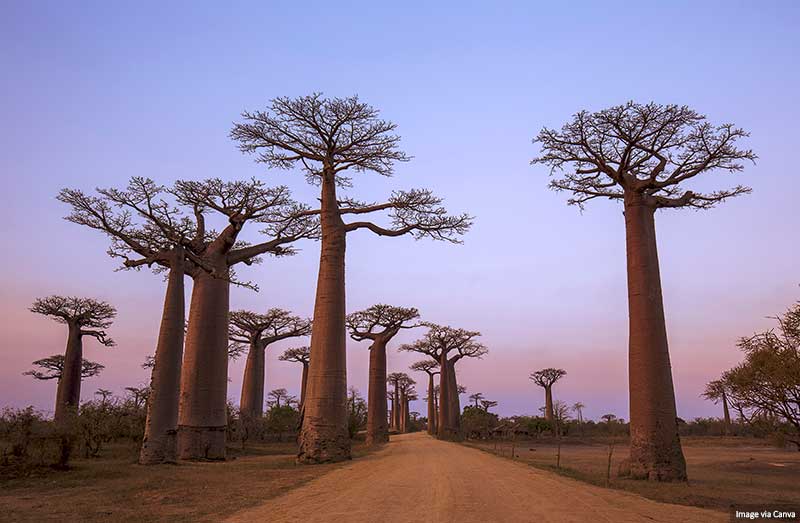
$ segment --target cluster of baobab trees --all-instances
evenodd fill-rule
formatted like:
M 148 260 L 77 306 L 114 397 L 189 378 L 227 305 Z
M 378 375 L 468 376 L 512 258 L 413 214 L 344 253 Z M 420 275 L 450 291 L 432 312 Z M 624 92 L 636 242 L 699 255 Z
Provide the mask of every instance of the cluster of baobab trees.
M 351 456 L 347 429 L 345 345 L 348 330 L 355 340 L 371 340 L 368 437 L 371 443 L 386 441 L 388 430 L 386 345 L 400 329 L 418 327 L 416 310 L 378 305 L 347 317 L 345 310 L 345 255 L 347 234 L 362 229 L 381 236 L 407 235 L 457 243 L 473 221 L 467 214 L 449 215 L 429 189 L 398 190 L 381 203 L 361 202 L 339 194 L 353 182 L 348 173 L 361 172 L 390 176 L 396 163 L 410 160 L 400 149 L 394 123 L 379 119 L 378 111 L 354 97 L 328 99 L 318 94 L 296 98 L 275 98 L 265 111 L 245 112 L 230 133 L 243 152 L 276 169 L 301 168 L 309 182 L 320 187 L 319 205 L 311 207 L 292 200 L 287 187 L 268 187 L 258 180 L 229 181 L 179 181 L 167 188 L 145 178 L 133 178 L 126 189 L 99 189 L 96 196 L 65 188 L 58 197 L 73 208 L 68 220 L 103 232 L 111 238 L 110 255 L 121 258 L 126 268 L 152 267 L 168 273 L 165 303 L 153 370 L 151 399 L 142 462 L 161 462 L 174 455 L 176 433 L 179 458 L 225 458 L 225 393 L 229 334 L 229 296 L 231 284 L 253 287 L 236 277 L 235 266 L 256 264 L 262 255 L 284 256 L 294 254 L 293 243 L 303 239 L 319 239 L 321 253 L 312 321 L 292 325 L 311 332 L 310 359 L 306 360 L 298 461 L 312 463 L 341 460 Z M 731 124 L 711 125 L 704 116 L 685 106 L 628 103 L 596 112 L 581 111 L 560 129 L 543 128 L 534 140 L 541 152 L 531 163 L 547 165 L 556 176 L 549 185 L 553 190 L 571 192 L 568 202 L 580 207 L 597 198 L 622 201 L 626 235 L 629 311 L 629 371 L 631 450 L 628 466 L 631 477 L 665 481 L 686 479 L 686 468 L 678 433 L 655 233 L 655 211 L 662 209 L 708 209 L 727 199 L 751 192 L 744 185 L 703 194 L 684 186 L 701 174 L 717 171 L 737 172 L 757 155 L 736 145 L 747 133 Z M 455 366 L 462 357 L 479 357 L 487 352 L 476 332 L 426 323 L 427 334 L 399 349 L 427 356 L 418 368 L 429 375 L 429 412 L 436 410 L 432 378 L 439 375 L 438 414 L 428 427 L 442 438 L 458 437 L 460 412 Z M 254 405 L 263 395 L 261 337 L 239 327 L 235 342 L 249 345 L 247 389 L 242 400 Z M 183 282 L 188 275 L 194 282 L 184 349 Z M 258 226 L 266 238 L 253 246 L 238 239 L 244 227 Z M 398 381 L 393 390 L 393 425 L 404 408 Z M 362 217 L 388 211 L 392 225 L 383 226 Z M 65 362 L 65 379 L 81 366 L 72 351 Z M 545 372 L 538 381 L 548 396 L 555 379 Z M 218 231 L 205 224 L 213 215 L 225 225 Z M 73 346 L 84 326 L 69 330 Z M 95 321 L 103 327 L 110 319 L 101 313 Z
M 95 194 L 64 188 L 57 198 L 72 208 L 67 220 L 103 233 L 110 238 L 109 255 L 120 259 L 125 269 L 151 268 L 168 274 L 164 306 L 155 354 L 145 435 L 139 462 L 159 463 L 176 459 L 225 459 L 226 397 L 229 349 L 248 351 L 242 397 L 244 412 L 257 416 L 262 408 L 264 351 L 269 344 L 286 337 L 312 335 L 308 356 L 288 352 L 285 359 L 296 359 L 304 365 L 299 461 L 311 463 L 347 459 L 350 454 L 346 407 L 347 397 L 345 355 L 345 251 L 347 234 L 362 229 L 384 237 L 407 235 L 457 243 L 473 220 L 467 214 L 451 215 L 441 206 L 442 199 L 426 189 L 393 192 L 384 202 L 362 202 L 337 193 L 353 183 L 347 173 L 358 172 L 391 176 L 395 163 L 411 159 L 400 150 L 394 123 L 380 119 L 377 110 L 353 97 L 328 99 L 317 94 L 296 98 L 275 98 L 265 111 L 245 112 L 230 133 L 241 149 L 271 167 L 285 169 L 300 165 L 308 182 L 320 187 L 319 206 L 312 207 L 293 200 L 287 186 L 270 187 L 260 180 L 179 180 L 169 187 L 143 177 L 133 177 L 126 188 L 97 189 Z M 264 315 L 245 311 L 230 312 L 230 285 L 255 288 L 252 283 L 239 278 L 235 268 L 260 263 L 262 255 L 287 256 L 295 253 L 294 243 L 305 239 L 320 240 L 321 250 L 313 322 L 274 308 Z M 104 332 L 90 328 L 107 328 L 115 311 L 107 304 L 88 299 L 73 299 L 97 309 L 88 315 L 79 310 L 72 316 L 59 312 L 51 313 L 71 327 L 56 412 L 78 408 L 82 335 L 90 335 L 104 341 Z M 263 235 L 263 242 L 251 243 L 241 240 L 243 230 L 254 228 Z M 193 280 L 187 324 L 183 282 L 187 276 Z M 384 226 L 364 218 L 374 213 L 388 213 L 390 223 Z M 51 297 L 33 305 L 47 315 Z
M 398 350 L 419 353 L 428 357 L 411 365 L 411 370 L 425 372 L 428 378 L 427 396 L 428 408 L 428 432 L 442 438 L 452 439 L 458 436 L 461 411 L 455 369 L 455 364 L 463 357 L 482 357 L 488 350 L 475 340 L 481 333 L 420 321 L 418 309 L 378 304 L 366 309 L 348 315 L 346 323 L 352 339 L 359 341 L 370 340 L 370 348 L 368 388 L 368 406 L 366 440 L 368 444 L 380 444 L 388 441 L 390 428 L 405 433 L 410 418 L 409 402 L 417 399 L 416 382 L 404 372 L 387 373 L 387 345 L 402 329 L 427 328 L 426 335 L 413 343 L 400 346 Z M 435 385 L 435 376 L 439 376 L 439 384 Z M 389 416 L 389 401 L 391 401 L 391 416 Z M 387 384 L 393 387 L 390 395 Z

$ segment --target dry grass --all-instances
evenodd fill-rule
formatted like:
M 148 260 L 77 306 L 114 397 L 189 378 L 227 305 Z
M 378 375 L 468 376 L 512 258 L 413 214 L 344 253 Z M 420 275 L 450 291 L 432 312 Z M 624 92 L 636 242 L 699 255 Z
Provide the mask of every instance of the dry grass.
M 77 460 L 71 470 L 63 472 L 47 470 L 26 478 L 0 481 L 0 521 L 31 522 L 50 521 L 113 522 L 170 521 L 219 521 L 225 516 L 241 509 L 253 506 L 301 485 L 341 465 L 302 466 L 294 464 L 295 444 L 266 444 L 253 446 L 247 453 L 225 463 L 188 463 L 150 467 L 136 465 L 134 449 L 128 446 L 112 446 L 97 459 Z M 365 455 L 364 445 L 354 447 L 354 457 Z
M 683 438 L 683 444 L 690 480 L 688 484 L 667 484 L 616 478 L 618 465 L 628 454 L 627 444 L 616 444 L 612 456 L 611 481 L 609 486 L 637 493 L 652 500 L 727 511 L 731 505 L 775 503 L 783 503 L 797 506 L 800 502 L 800 490 L 796 487 L 800 475 L 800 452 L 773 448 L 759 441 L 734 438 Z M 602 486 L 606 484 L 608 445 L 598 441 L 584 442 L 566 441 L 561 447 L 561 469 L 556 468 L 557 446 L 551 442 L 524 441 L 515 443 L 515 458 L 536 467 L 554 471 L 573 478 Z M 468 445 L 511 458 L 511 444 L 507 442 L 478 442 L 470 441 Z

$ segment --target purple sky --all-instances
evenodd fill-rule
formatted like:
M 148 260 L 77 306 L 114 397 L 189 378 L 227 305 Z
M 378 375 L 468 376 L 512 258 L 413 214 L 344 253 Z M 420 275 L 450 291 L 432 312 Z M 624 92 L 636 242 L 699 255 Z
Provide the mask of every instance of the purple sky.
M 500 414 L 535 413 L 543 394 L 527 378 L 531 371 L 548 366 L 564 367 L 569 375 L 555 388 L 556 399 L 587 404 L 585 415 L 594 419 L 609 411 L 627 419 L 627 314 L 623 220 L 619 204 L 595 200 L 583 214 L 547 189 L 547 168 L 528 164 L 537 151 L 530 141 L 542 126 L 559 126 L 581 109 L 595 110 L 630 100 L 688 104 L 717 123 L 733 122 L 753 133 L 747 143 L 761 158 L 739 175 L 714 174 L 700 186 L 751 185 L 755 192 L 706 212 L 661 212 L 657 219 L 666 309 L 679 415 L 685 418 L 717 414 L 717 407 L 698 398 L 705 383 L 739 360 L 735 339 L 770 326 L 770 319 L 800 297 L 797 150 L 800 4 L 723 2 L 679 2 L 647 7 L 627 2 L 573 2 L 563 8 L 554 2 L 402 4 L 305 2 L 234 3 L 232 7 L 204 7 L 197 3 L 147 4 L 36 2 L 0 2 L 0 169 L 4 190 L 2 217 L 4 246 L 0 262 L 0 405 L 52 407 L 55 384 L 21 376 L 32 360 L 64 351 L 65 327 L 27 311 L 34 298 L 54 293 L 93 296 L 113 302 L 120 314 L 110 332 L 119 344 L 111 350 L 87 340 L 84 355 L 107 366 L 103 375 L 84 382 L 84 399 L 100 387 L 120 392 L 125 386 L 146 384 L 149 375 L 138 366 L 154 349 L 164 288 L 160 275 L 113 271 L 118 264 L 105 255 L 106 239 L 61 219 L 68 209 L 53 198 L 61 187 L 122 186 L 133 175 L 149 176 L 164 184 L 179 178 L 259 178 L 291 187 L 297 198 L 310 202 L 317 196 L 298 172 L 270 171 L 239 153 L 226 134 L 242 110 L 264 108 L 270 98 L 322 91 L 334 97 L 357 94 L 398 124 L 404 148 L 415 160 L 399 166 L 393 179 L 356 174 L 353 196 L 377 200 L 397 188 L 428 187 L 446 198 L 448 209 L 477 216 L 464 246 L 354 234 L 348 237 L 348 309 L 357 310 L 378 302 L 418 307 L 426 320 L 482 331 L 489 356 L 460 364 L 459 382 L 497 401 Z M 262 292 L 233 289 L 231 308 L 284 308 L 311 315 L 319 245 L 308 242 L 298 256 L 240 270 L 242 277 L 258 282 Z M 279 351 L 308 340 L 279 343 L 268 352 L 267 390 L 282 386 L 299 393 L 299 366 L 277 361 Z M 366 392 L 367 343 L 348 343 L 349 383 Z M 390 347 L 390 371 L 404 370 L 417 358 L 391 350 L 421 333 L 405 331 Z M 243 361 L 231 364 L 229 396 L 238 401 Z

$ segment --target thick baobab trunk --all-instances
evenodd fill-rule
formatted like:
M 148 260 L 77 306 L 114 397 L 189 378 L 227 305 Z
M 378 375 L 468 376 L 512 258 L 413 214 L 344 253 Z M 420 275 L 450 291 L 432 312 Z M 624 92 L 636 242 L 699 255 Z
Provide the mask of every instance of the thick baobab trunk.
M 439 395 L 434 392 L 434 406 L 435 424 L 435 428 L 434 430 L 435 434 L 438 434 L 439 426 L 441 425 L 441 421 L 439 405 Z M 441 381 L 441 374 L 440 376 L 440 383 Z
M 257 341 L 253 341 L 250 346 L 246 362 L 242 386 L 240 402 L 240 415 L 249 417 L 251 419 L 263 417 L 263 413 L 265 380 L 265 347 L 261 346 Z
M 429 373 L 429 381 L 427 395 L 427 413 L 428 417 L 427 430 L 428 434 L 433 435 L 436 433 L 436 413 L 434 391 L 434 375 Z
M 322 177 L 321 227 L 322 231 L 320 264 L 317 287 L 311 341 L 310 365 L 303 420 L 300 436 L 300 447 L 297 460 L 302 463 L 321 463 L 350 459 L 350 442 L 347 424 L 346 334 L 345 325 L 345 267 L 346 231 L 337 208 L 334 173 L 327 167 Z
M 301 392 L 300 403 L 301 411 L 305 402 L 306 392 L 308 379 L 309 363 L 303 362 L 302 376 L 301 380 Z
M 171 264 L 155 357 L 155 364 L 152 371 L 145 432 L 139 458 L 141 464 L 155 464 L 176 461 L 177 454 L 176 440 L 180 391 L 181 369 L 184 339 L 185 311 L 183 253 L 179 252 Z
M 723 390 L 722 395 L 723 410 L 724 418 L 724 433 L 726 436 L 731 434 L 731 421 L 727 397 L 726 393 Z
M 368 395 L 368 406 L 366 440 L 366 445 L 376 445 L 388 442 L 387 409 L 387 389 L 386 344 L 380 341 L 375 341 L 370 348 Z
M 66 421 L 71 415 L 76 412 L 80 401 L 82 358 L 82 341 L 81 326 L 71 321 L 68 325 L 68 336 L 62 373 L 58 383 L 54 416 L 55 421 Z
M 552 386 L 548 386 L 544 388 L 545 390 L 545 421 L 552 421 L 554 417 L 553 407 L 552 392 Z
M 662 297 L 653 208 L 647 205 L 639 194 L 628 191 L 625 196 L 625 213 L 630 326 L 629 337 L 630 449 L 630 476 L 634 478 L 664 481 L 686 480 L 686 467 L 678 433 L 677 418 Z
M 394 383 L 393 393 L 392 408 L 392 428 L 396 431 L 400 432 L 400 394 L 398 386 L 398 381 L 395 380 Z
M 460 407 L 454 370 L 453 363 L 447 360 L 445 355 L 440 360 L 440 383 L 439 406 L 439 421 L 437 429 L 437 437 L 445 439 L 457 439 L 459 431 L 459 411 Z
M 205 272 L 200 272 L 195 279 L 190 308 L 181 386 L 178 438 L 178 456 L 182 459 L 204 459 L 225 460 L 226 429 L 227 371 L 228 356 L 227 351 L 229 299 L 229 280 L 217 278 Z
M 406 418 L 407 420 L 407 406 L 406 391 L 403 389 L 401 389 L 399 403 L 400 401 L 399 415 L 400 413 L 399 429 L 398 429 L 400 433 L 406 433 L 407 431 Z
M 448 376 L 450 396 L 449 396 L 450 404 L 451 426 L 456 437 L 460 432 L 460 421 L 461 416 L 460 399 L 458 392 L 457 378 L 455 371 L 455 362 L 451 361 L 448 365 L 449 369 Z

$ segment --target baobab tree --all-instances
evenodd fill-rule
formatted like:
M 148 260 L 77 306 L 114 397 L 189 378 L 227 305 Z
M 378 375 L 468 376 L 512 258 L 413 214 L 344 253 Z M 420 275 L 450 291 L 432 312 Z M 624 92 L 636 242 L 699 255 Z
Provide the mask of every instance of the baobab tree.
M 44 381 L 55 379 L 60 381 L 63 375 L 64 363 L 65 358 L 64 355 L 53 355 L 49 357 L 33 361 L 32 364 L 40 369 L 32 369 L 22 373 L 25 375 L 30 375 L 35 379 Z M 102 364 L 82 359 L 80 376 L 83 379 L 98 375 L 105 367 Z
M 35 300 L 29 311 L 50 317 L 59 323 L 68 325 L 68 336 L 62 367 L 58 381 L 54 419 L 60 423 L 72 412 L 77 410 L 80 399 L 81 382 L 83 370 L 83 338 L 87 336 L 95 338 L 102 345 L 109 347 L 116 345 L 107 335 L 105 329 L 111 326 L 113 319 L 116 315 L 116 309 L 106 302 L 88 298 L 55 295 Z
M 417 309 L 378 304 L 348 315 L 346 321 L 351 338 L 357 341 L 370 340 L 369 376 L 366 445 L 374 445 L 384 443 L 389 440 L 387 420 L 387 388 L 386 347 L 389 341 L 402 329 L 414 328 L 420 325 L 412 322 L 419 317 Z
M 233 269 L 238 263 L 253 264 L 264 254 L 282 256 L 295 254 L 291 244 L 301 239 L 316 238 L 318 234 L 317 220 L 302 214 L 305 208 L 292 200 L 286 187 L 267 187 L 257 180 L 228 182 L 217 179 L 201 181 L 176 181 L 174 192 L 179 203 L 198 210 L 197 243 L 192 250 L 199 261 L 197 270 L 190 273 L 194 280 L 184 354 L 179 413 L 178 454 L 182 459 L 225 459 L 228 342 L 229 291 L 231 283 L 253 288 L 251 284 L 237 280 Z M 272 239 L 253 246 L 239 240 L 240 233 L 247 222 L 257 222 L 262 228 L 261 232 Z M 220 233 L 206 230 L 203 214 L 207 209 L 226 218 L 228 223 Z
M 548 421 L 553 421 L 554 417 L 553 407 L 552 386 L 559 380 L 566 375 L 566 371 L 562 369 L 550 368 L 545 368 L 531 374 L 529 378 L 537 385 L 543 388 L 545 392 L 545 419 Z
M 477 392 L 469 396 L 469 399 L 474 402 L 474 404 L 475 408 L 479 408 L 481 400 L 485 399 L 483 393 Z
M 483 409 L 487 412 L 489 412 L 489 409 L 494 407 L 498 405 L 498 401 L 488 400 L 481 400 L 480 402 Z
M 128 399 L 135 408 L 138 409 L 144 407 L 149 400 L 150 391 L 149 387 L 125 387 L 125 389 L 128 393 Z
M 722 378 L 708 383 L 702 396 L 716 403 L 721 402 L 723 407 L 723 429 L 726 436 L 731 434 L 731 421 L 727 394 L 725 381 Z
M 573 411 L 577 413 L 577 419 L 580 424 L 584 423 L 583 422 L 582 412 L 585 407 L 585 405 L 580 402 L 576 402 L 571 407 Z
M 439 362 L 440 376 L 439 416 L 437 430 L 437 438 L 456 439 L 459 435 L 460 415 L 459 389 L 455 372 L 455 365 L 462 357 L 469 357 L 480 358 L 488 352 L 487 348 L 474 339 L 480 336 L 479 332 L 460 329 L 429 323 L 424 323 L 428 330 L 424 337 L 412 343 L 401 346 L 399 350 L 422 353 Z
M 409 409 L 409 397 L 416 394 L 414 386 L 417 383 L 409 376 L 404 374 L 404 378 L 399 381 L 400 392 L 399 395 L 399 403 L 400 421 L 399 430 L 402 434 L 408 432 Z
M 685 106 L 629 103 L 592 113 L 581 111 L 560 130 L 543 128 L 533 142 L 540 144 L 540 155 L 531 162 L 548 165 L 552 174 L 559 172 L 564 175 L 550 182 L 553 190 L 573 193 L 567 202 L 582 207 L 591 199 L 604 198 L 623 201 L 626 235 L 629 315 L 629 386 L 631 419 L 630 474 L 633 478 L 667 481 L 686 479 L 686 468 L 679 437 L 663 305 L 655 228 L 655 212 L 659 209 L 708 209 L 729 198 L 749 193 L 750 189 L 741 185 L 707 193 L 687 189 L 684 185 L 699 175 L 716 171 L 736 172 L 743 170 L 743 161 L 755 161 L 756 155 L 750 150 L 737 148 L 737 141 L 749 134 L 731 124 L 713 125 L 702 115 Z
M 295 397 L 291 396 L 285 388 L 272 389 L 274 390 L 269 391 L 268 396 L 271 400 L 267 400 L 271 407 L 281 408 L 281 401 L 284 401 L 284 406 L 289 405 L 294 398 Z
M 303 367 L 301 381 L 300 409 L 302 413 L 305 399 L 309 365 L 310 361 L 310 347 L 304 345 L 303 347 L 291 348 L 285 350 L 279 357 L 279 361 L 288 361 L 301 363 Z
M 403 427 L 402 432 L 406 433 L 410 432 L 410 424 L 412 418 L 410 408 L 410 402 L 418 400 L 418 395 L 416 389 L 413 385 L 409 385 L 405 390 L 403 396 Z
M 616 415 L 612 414 L 608 413 L 610 414 L 605 414 L 601 416 L 601 419 L 610 425 L 616 421 L 617 419 Z
M 232 347 L 246 348 L 248 354 L 245 366 L 239 409 L 242 416 L 252 418 L 258 418 L 263 416 L 265 377 L 265 352 L 269 345 L 284 339 L 309 335 L 311 331 L 311 322 L 282 309 L 272 308 L 264 314 L 243 310 L 232 311 L 229 315 L 229 340 Z
M 186 245 L 196 234 L 196 224 L 165 198 L 167 189 L 146 178 L 133 177 L 125 189 L 97 189 L 99 196 L 93 196 L 76 189 L 63 189 L 58 196 L 59 200 L 71 206 L 72 212 L 65 219 L 101 232 L 111 239 L 110 256 L 123 259 L 122 269 L 139 269 L 144 266 L 152 267 L 155 272 L 168 271 L 167 284 L 155 356 L 151 357 L 151 399 L 149 403 L 144 437 L 139 459 L 141 464 L 153 464 L 176 461 L 176 441 L 181 363 L 183 355 L 185 315 L 184 286 L 185 266 L 193 262 L 186 260 Z
M 402 432 L 402 392 L 405 386 L 405 383 L 411 378 L 405 373 L 399 372 L 395 372 L 387 375 L 387 382 L 391 384 L 393 388 L 391 392 L 392 400 L 392 413 L 391 428 L 399 432 Z
M 410 366 L 411 370 L 424 372 L 428 375 L 427 403 L 428 415 L 427 432 L 432 435 L 436 434 L 437 430 L 436 425 L 437 414 L 436 403 L 436 387 L 434 383 L 434 376 L 439 374 L 439 365 L 437 361 L 432 359 L 428 359 L 416 362 Z
M 100 396 L 100 400 L 102 405 L 105 405 L 110 397 L 114 394 L 111 390 L 99 388 L 94 394 L 97 396 Z
M 571 407 L 573 411 L 577 413 L 578 426 L 580 430 L 581 436 L 583 436 L 583 421 L 582 412 L 585 407 L 584 403 L 579 402 L 575 402 Z
M 229 182 L 213 179 L 200 182 L 178 182 L 170 189 L 146 178 L 133 177 L 125 189 L 98 189 L 98 197 L 71 189 L 63 189 L 57 198 L 73 207 L 66 219 L 102 232 L 111 238 L 110 256 L 123 259 L 123 268 L 138 269 L 146 265 L 156 272 L 170 271 L 151 380 L 151 395 L 140 462 L 146 464 L 175 460 L 180 398 L 183 447 L 182 458 L 224 457 L 225 390 L 227 382 L 227 362 L 223 362 L 227 338 L 228 289 L 230 282 L 248 287 L 253 285 L 237 280 L 231 268 L 238 263 L 256 263 L 260 254 L 289 255 L 295 252 L 287 245 L 302 238 L 314 237 L 318 231 L 313 219 L 296 214 L 305 209 L 291 200 L 285 187 L 267 188 L 259 181 Z M 264 223 L 264 233 L 274 237 L 269 241 L 252 246 L 236 240 L 247 221 Z M 186 358 L 183 354 L 185 321 L 184 280 L 186 274 L 195 280 L 186 346 Z M 229 224 L 219 233 L 206 228 L 206 215 L 209 211 L 224 216 Z M 181 382 L 181 362 L 189 367 Z M 213 440 L 213 444 L 205 445 L 204 439 Z
M 350 459 L 350 443 L 347 428 L 345 293 L 345 254 L 347 233 L 364 229 L 381 236 L 395 237 L 409 234 L 418 239 L 424 237 L 456 243 L 471 225 L 471 218 L 466 214 L 450 216 L 441 205 L 442 200 L 426 189 L 394 192 L 385 203 L 366 203 L 339 197 L 337 190 L 352 184 L 345 171 L 368 172 L 390 177 L 395 163 L 408 161 L 409 157 L 399 149 L 400 136 L 392 134 L 396 127 L 394 123 L 380 119 L 377 110 L 355 97 L 326 99 L 320 93 L 293 99 L 284 97 L 273 99 L 269 110 L 242 113 L 244 122 L 235 125 L 230 134 L 243 152 L 258 154 L 258 160 L 273 167 L 286 168 L 301 165 L 309 182 L 320 186 L 321 208 L 312 212 L 321 216 L 321 253 L 314 312 L 311 345 L 312 358 L 304 417 L 300 437 L 299 462 L 316 463 Z M 388 227 L 361 220 L 345 223 L 344 218 L 349 215 L 363 215 L 387 211 L 392 224 Z

